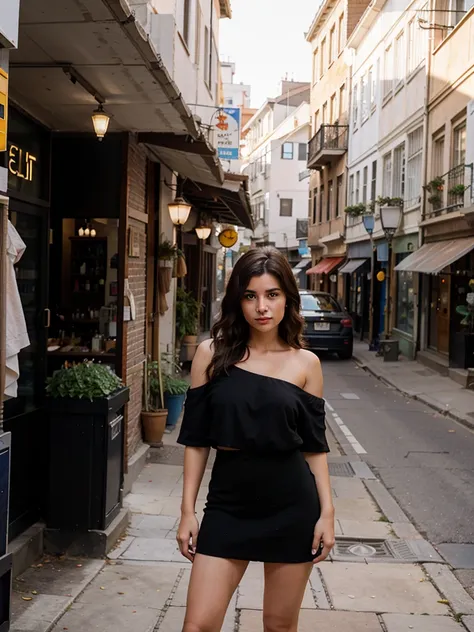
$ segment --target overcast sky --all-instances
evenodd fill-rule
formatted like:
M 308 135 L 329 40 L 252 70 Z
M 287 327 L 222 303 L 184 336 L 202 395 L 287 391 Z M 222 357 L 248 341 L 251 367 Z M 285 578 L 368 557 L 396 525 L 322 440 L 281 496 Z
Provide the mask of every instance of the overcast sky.
M 308 30 L 320 4 L 320 0 L 293 0 L 289 2 L 282 0 L 231 0 L 233 15 L 232 20 L 224 19 L 220 20 L 220 55 L 223 60 L 233 60 L 236 64 L 235 81 L 251 85 L 252 107 L 260 107 L 267 97 L 277 97 L 280 80 L 287 74 L 289 79 L 297 81 L 310 81 L 312 60 L 310 44 L 306 42 L 304 34 Z

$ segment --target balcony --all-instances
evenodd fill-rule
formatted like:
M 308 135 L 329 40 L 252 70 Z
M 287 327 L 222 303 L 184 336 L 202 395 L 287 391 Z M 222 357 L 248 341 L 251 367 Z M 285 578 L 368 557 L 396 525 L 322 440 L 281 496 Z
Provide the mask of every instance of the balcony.
M 436 178 L 430 183 L 424 187 L 426 194 L 427 204 L 426 219 L 430 219 L 453 213 L 473 204 L 474 202 L 473 178 L 474 164 L 466 165 L 462 164 L 455 167 L 443 175 Z
M 311 169 L 318 169 L 331 163 L 336 159 L 344 155 L 348 148 L 348 125 L 331 125 L 323 124 L 309 142 L 308 161 L 307 166 Z

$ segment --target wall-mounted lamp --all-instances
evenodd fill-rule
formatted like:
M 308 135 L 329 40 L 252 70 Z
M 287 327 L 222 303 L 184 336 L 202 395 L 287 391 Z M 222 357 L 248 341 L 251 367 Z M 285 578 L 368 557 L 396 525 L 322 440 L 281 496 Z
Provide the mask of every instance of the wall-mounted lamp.
M 107 131 L 109 124 L 110 120 L 110 116 L 107 115 L 104 110 L 101 103 L 98 108 L 92 113 L 92 120 L 95 132 L 99 141 L 102 141 Z
M 199 239 L 204 241 L 207 240 L 211 233 L 212 229 L 211 227 L 204 226 L 200 226 L 195 228 L 196 233 Z
M 185 201 L 182 197 L 176 197 L 174 201 L 168 204 L 168 208 L 170 216 L 172 221 L 174 225 L 180 226 L 184 225 L 188 219 L 192 206 Z

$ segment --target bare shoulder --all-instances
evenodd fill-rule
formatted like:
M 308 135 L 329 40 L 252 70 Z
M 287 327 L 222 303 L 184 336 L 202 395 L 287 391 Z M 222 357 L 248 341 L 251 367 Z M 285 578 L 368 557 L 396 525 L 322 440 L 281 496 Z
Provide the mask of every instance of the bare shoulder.
M 319 397 L 323 397 L 323 375 L 320 361 L 317 355 L 308 350 L 302 349 L 299 352 L 304 369 L 305 377 L 305 383 L 304 390 L 313 395 Z
M 191 371 L 191 386 L 194 388 L 204 385 L 208 381 L 206 371 L 212 359 L 213 353 L 213 342 L 211 338 L 200 343 L 196 351 L 193 361 Z

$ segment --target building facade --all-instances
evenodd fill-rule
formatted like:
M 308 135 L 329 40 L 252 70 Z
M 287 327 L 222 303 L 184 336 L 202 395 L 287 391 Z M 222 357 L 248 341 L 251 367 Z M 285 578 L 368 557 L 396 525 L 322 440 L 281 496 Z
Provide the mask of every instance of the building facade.
M 247 153 L 243 169 L 250 177 L 251 200 L 256 227 L 251 241 L 256 245 L 272 245 L 286 254 L 291 264 L 296 266 L 306 253 L 307 245 L 307 182 L 304 175 L 307 158 L 307 145 L 310 127 L 309 85 L 283 81 L 281 95 L 275 99 L 269 99 L 252 117 L 245 128 Z
M 472 317 L 466 316 L 467 300 L 474 286 L 474 207 L 473 184 L 474 144 L 474 55 L 459 56 L 458 51 L 472 46 L 474 31 L 474 7 L 472 2 L 460 2 L 454 6 L 445 2 L 433 1 L 430 12 L 421 15 L 429 34 L 429 77 L 427 99 L 426 169 L 424 174 L 423 211 L 421 229 L 423 244 L 420 249 L 398 265 L 399 273 L 417 275 L 420 282 L 420 313 L 419 358 L 446 374 L 450 373 L 463 383 L 467 385 L 466 368 L 474 366 L 474 350 L 472 346 Z
M 346 239 L 349 263 L 347 277 L 348 304 L 362 332 L 369 332 L 370 289 L 373 288 L 373 337 L 376 342 L 384 331 L 388 300 L 391 300 L 391 322 L 388 329 L 399 339 L 402 352 L 413 358 L 416 352 L 418 291 L 417 278 L 410 273 L 393 273 L 393 268 L 419 247 L 418 229 L 421 216 L 425 128 L 425 104 L 427 77 L 427 54 L 428 32 L 422 28 L 423 3 L 392 0 L 367 9 L 348 41 L 352 68 L 351 108 L 348 161 L 347 220 Z M 376 202 L 379 197 L 403 199 L 403 214 L 390 251 L 380 220 L 379 208 Z M 364 226 L 358 204 L 375 213 L 375 226 L 371 242 Z M 371 255 L 374 257 L 374 272 L 384 272 L 385 280 L 369 283 Z M 386 296 L 387 278 L 391 274 L 391 299 Z
M 312 47 L 313 70 L 311 90 L 311 109 L 312 135 L 308 151 L 308 167 L 311 171 L 309 186 L 309 219 L 308 242 L 311 252 L 313 266 L 307 272 L 311 279 L 312 289 L 328 291 L 339 298 L 343 297 L 344 289 L 342 278 L 336 274 L 345 257 L 345 225 L 344 212 L 347 182 L 346 167 L 349 126 L 348 106 L 350 95 L 350 72 L 345 53 L 347 40 L 365 9 L 369 3 L 363 1 L 353 2 L 326 0 L 321 6 L 307 34 L 307 40 Z

